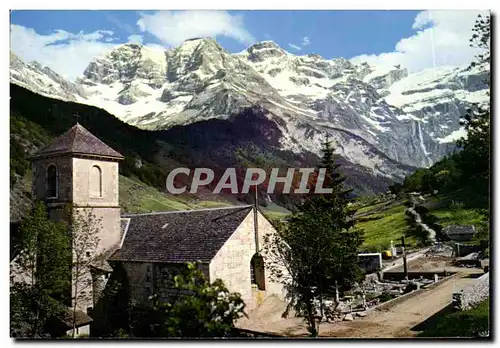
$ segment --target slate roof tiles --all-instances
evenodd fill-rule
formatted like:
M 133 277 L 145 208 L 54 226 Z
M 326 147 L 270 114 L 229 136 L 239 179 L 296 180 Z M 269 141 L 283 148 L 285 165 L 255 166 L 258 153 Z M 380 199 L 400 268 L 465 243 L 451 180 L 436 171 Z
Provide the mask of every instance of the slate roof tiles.
M 70 153 L 71 154 L 81 154 L 110 157 L 119 159 L 123 159 L 122 155 L 107 145 L 79 124 L 78 123 L 65 133 L 53 140 L 51 143 L 37 151 L 33 157 L 34 158 L 55 155 Z
M 238 207 L 208 209 L 174 212 L 164 212 L 128 215 L 122 215 L 122 218 L 130 218 L 121 249 L 116 251 L 109 260 L 124 261 L 174 263 L 192 262 L 197 261 L 210 262 L 231 235 L 252 210 L 252 206 L 236 206 Z

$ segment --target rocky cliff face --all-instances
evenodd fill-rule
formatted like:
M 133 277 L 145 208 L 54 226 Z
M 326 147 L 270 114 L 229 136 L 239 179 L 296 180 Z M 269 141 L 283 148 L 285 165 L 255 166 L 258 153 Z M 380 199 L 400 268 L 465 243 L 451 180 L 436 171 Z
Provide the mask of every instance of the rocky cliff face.
M 16 58 L 11 59 L 11 81 L 38 93 L 100 107 L 128 123 L 149 130 L 167 129 L 177 125 L 185 125 L 212 119 L 227 119 L 249 106 L 258 106 L 280 131 L 279 146 L 285 151 L 319 153 L 320 145 L 327 133 L 334 142 L 338 153 L 349 163 L 362 167 L 373 175 L 399 181 L 413 167 L 429 166 L 455 147 L 453 142 L 463 134 L 458 120 L 472 102 L 488 102 L 488 86 L 483 82 L 490 72 L 477 70 L 467 71 L 462 68 L 441 68 L 431 69 L 415 74 L 409 74 L 404 67 L 373 67 L 365 63 L 357 65 L 343 58 L 327 60 L 316 54 L 297 56 L 289 53 L 271 41 L 260 42 L 237 54 L 230 54 L 213 39 L 192 39 L 175 48 L 164 51 L 134 44 L 120 45 L 102 57 L 96 57 L 76 82 L 67 82 L 51 70 L 33 63 L 27 64 Z

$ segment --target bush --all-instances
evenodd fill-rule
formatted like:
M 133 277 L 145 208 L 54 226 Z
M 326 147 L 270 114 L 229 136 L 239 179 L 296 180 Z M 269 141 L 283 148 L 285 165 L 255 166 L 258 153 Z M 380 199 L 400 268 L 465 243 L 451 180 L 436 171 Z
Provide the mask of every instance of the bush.
M 230 337 L 234 328 L 234 321 L 243 316 L 245 304 L 238 293 L 230 293 L 219 278 L 210 284 L 196 264 L 188 263 L 186 267 L 178 274 L 173 277 L 174 283 L 172 289 L 178 290 L 175 295 L 169 295 L 170 299 L 161 299 L 158 295 L 151 296 L 149 305 L 133 309 L 132 322 L 133 329 L 131 335 L 139 337 Z M 122 337 L 128 333 L 121 330 Z
M 381 301 L 379 302 L 386 302 L 395 298 L 396 296 L 396 295 L 389 293 L 383 293 L 377 298 Z

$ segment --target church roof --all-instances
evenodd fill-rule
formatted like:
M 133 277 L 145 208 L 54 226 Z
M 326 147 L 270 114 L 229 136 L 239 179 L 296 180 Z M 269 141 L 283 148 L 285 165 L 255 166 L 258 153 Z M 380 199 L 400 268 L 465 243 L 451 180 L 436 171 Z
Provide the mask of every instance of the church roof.
M 99 139 L 82 126 L 77 124 L 65 133 L 55 139 L 49 144 L 42 148 L 33 156 L 34 158 L 38 157 L 70 153 L 71 154 L 81 154 L 119 158 L 124 158 L 121 154 L 114 150 Z
M 117 250 L 109 259 L 116 261 L 157 262 L 165 263 L 204 262 L 210 262 L 217 253 L 251 211 L 253 207 L 247 205 L 238 207 L 206 209 L 174 212 L 164 212 L 128 215 L 123 215 L 122 218 L 130 218 L 121 249 Z

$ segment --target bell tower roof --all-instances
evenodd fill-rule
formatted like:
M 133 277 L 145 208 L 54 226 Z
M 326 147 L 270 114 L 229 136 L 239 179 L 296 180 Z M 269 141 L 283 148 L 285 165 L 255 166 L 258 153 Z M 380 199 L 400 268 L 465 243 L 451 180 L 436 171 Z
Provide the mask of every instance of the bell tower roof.
M 114 150 L 99 139 L 78 123 L 65 133 L 55 139 L 49 144 L 40 149 L 34 154 L 32 158 L 46 157 L 65 154 L 71 154 L 90 155 L 115 159 L 124 159 L 123 155 Z

